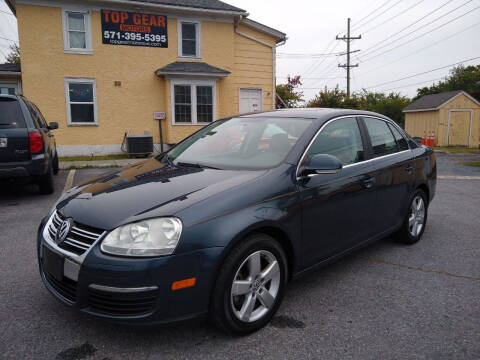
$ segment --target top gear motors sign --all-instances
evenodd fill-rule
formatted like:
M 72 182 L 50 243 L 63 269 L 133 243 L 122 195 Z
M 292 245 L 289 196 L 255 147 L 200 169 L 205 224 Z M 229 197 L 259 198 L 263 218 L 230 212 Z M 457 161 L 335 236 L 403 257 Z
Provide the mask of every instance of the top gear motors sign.
M 120 45 L 140 46 L 168 48 L 167 22 L 167 17 L 162 15 L 106 10 L 101 10 L 102 32 L 102 40 L 103 44 Z

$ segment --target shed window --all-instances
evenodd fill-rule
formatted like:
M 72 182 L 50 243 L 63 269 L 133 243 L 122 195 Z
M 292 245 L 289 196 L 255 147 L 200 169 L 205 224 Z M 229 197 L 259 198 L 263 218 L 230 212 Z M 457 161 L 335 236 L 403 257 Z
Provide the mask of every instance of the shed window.
M 68 125 L 97 125 L 96 108 L 96 88 L 94 79 L 65 79 L 66 93 Z

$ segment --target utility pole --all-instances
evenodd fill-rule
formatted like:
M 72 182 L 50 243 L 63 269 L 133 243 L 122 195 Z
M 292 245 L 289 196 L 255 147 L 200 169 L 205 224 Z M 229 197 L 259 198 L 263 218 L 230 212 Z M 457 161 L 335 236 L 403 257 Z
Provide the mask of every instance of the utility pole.
M 356 37 L 351 37 L 350 34 L 350 24 L 351 20 L 352 19 L 348 18 L 347 23 L 347 35 L 342 37 L 336 36 L 336 40 L 342 40 L 346 41 L 347 46 L 347 50 L 346 54 L 347 56 L 347 60 L 346 64 L 338 64 L 338 67 L 341 67 L 346 69 L 347 73 L 347 97 L 350 97 L 350 68 L 359 66 L 358 63 L 354 65 L 350 65 L 350 55 L 352 51 L 350 51 L 350 44 L 351 40 L 354 40 L 361 39 L 361 35 L 360 35 Z M 359 50 L 357 50 L 352 52 L 355 52 Z

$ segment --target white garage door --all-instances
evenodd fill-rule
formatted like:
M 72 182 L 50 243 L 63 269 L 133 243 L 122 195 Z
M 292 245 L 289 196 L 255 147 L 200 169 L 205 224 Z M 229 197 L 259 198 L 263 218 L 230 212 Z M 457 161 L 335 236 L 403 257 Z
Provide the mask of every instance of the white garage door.
M 262 103 L 262 89 L 240 89 L 239 98 L 239 113 L 247 113 L 261 111 L 263 110 Z

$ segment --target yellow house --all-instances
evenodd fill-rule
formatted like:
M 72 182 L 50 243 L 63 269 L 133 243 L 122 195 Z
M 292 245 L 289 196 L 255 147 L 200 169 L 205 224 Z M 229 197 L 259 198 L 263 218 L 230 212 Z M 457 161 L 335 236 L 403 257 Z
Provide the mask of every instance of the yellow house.
M 405 129 L 411 136 L 420 137 L 434 133 L 435 144 L 438 146 L 457 146 L 478 147 L 480 140 L 480 102 L 464 91 L 459 90 L 423 96 L 408 106 L 404 109 L 405 117 Z
M 275 48 L 285 42 L 286 34 L 249 19 L 246 11 L 217 0 L 83 0 L 79 1 L 35 0 L 6 0 L 18 20 L 19 40 L 21 51 L 23 94 L 39 107 L 47 121 L 57 121 L 61 127 L 55 132 L 59 153 L 63 155 L 119 153 L 125 134 L 152 134 L 155 144 L 160 143 L 159 120 L 162 125 L 162 141 L 166 144 L 175 144 L 201 127 L 219 118 L 240 113 L 273 109 L 275 102 Z

